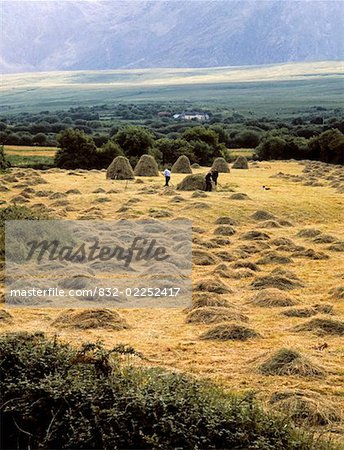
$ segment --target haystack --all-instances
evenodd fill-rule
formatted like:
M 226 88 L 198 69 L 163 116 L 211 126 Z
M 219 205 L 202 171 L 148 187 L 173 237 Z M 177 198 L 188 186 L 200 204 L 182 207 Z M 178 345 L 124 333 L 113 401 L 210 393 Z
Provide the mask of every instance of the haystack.
M 215 159 L 212 166 L 212 169 L 216 170 L 220 173 L 229 173 L 230 171 L 228 164 L 224 158 L 223 157 L 219 157 Z
M 191 166 L 192 169 L 198 169 L 202 167 L 197 163 L 193 163 Z
M 171 172 L 174 173 L 191 174 L 192 172 L 191 166 L 190 165 L 190 161 L 188 157 L 184 155 L 181 155 L 173 165 L 171 169 Z
M 205 189 L 205 176 L 201 174 L 193 174 L 186 176 L 177 186 L 177 190 L 188 191 L 206 190 Z
M 106 174 L 106 178 L 110 179 L 123 180 L 127 180 L 135 178 L 134 172 L 128 159 L 122 156 L 117 156 L 112 162 L 108 168 Z
M 276 288 L 280 290 L 290 290 L 302 287 L 304 286 L 302 283 L 294 279 L 290 279 L 286 277 L 280 276 L 275 276 L 267 275 L 269 276 L 257 277 L 251 284 L 251 288 L 257 289 Z
M 269 357 L 259 368 L 259 372 L 265 375 L 271 375 L 288 376 L 292 375 L 304 377 L 321 377 L 325 375 L 325 371 L 316 365 L 298 352 L 290 349 L 282 348 Z
M 330 403 L 328 398 L 325 399 L 322 395 L 314 391 L 290 390 L 284 390 L 282 391 L 276 392 L 271 396 L 270 403 L 275 411 L 285 414 L 298 424 L 305 424 L 313 426 L 321 425 L 319 426 L 327 425 L 340 420 L 340 416 L 338 413 L 338 408 L 334 405 Z
M 186 318 L 186 323 L 205 324 L 218 323 L 228 321 L 248 321 L 248 318 L 242 313 L 239 310 L 226 307 L 209 307 L 204 307 L 198 308 L 190 311 Z
M 91 329 L 97 329 L 101 328 L 110 329 L 118 331 L 128 328 L 126 321 L 116 312 L 108 309 L 97 309 L 77 310 L 69 309 L 59 315 L 53 323 L 54 326 L 64 328 Z
M 232 168 L 235 169 L 248 169 L 248 162 L 246 157 L 241 155 L 240 156 L 239 155 L 234 163 L 233 162 Z
M 134 172 L 135 176 L 139 176 L 152 177 L 159 176 L 159 172 L 158 165 L 153 156 L 147 154 L 143 154 L 140 158 L 138 162 L 135 167 Z
M 249 339 L 260 337 L 260 334 L 254 330 L 245 326 L 237 324 L 221 324 L 210 329 L 201 335 L 199 339 L 206 340 L 214 340 L 225 341 L 230 340 L 245 341 Z
M 196 293 L 193 295 L 191 308 L 192 310 L 204 307 L 218 307 L 233 308 L 233 304 L 232 306 L 224 297 L 220 295 L 215 293 L 202 292 L 200 293 Z
M 332 320 L 332 319 L 319 318 L 315 318 L 305 323 L 294 327 L 294 331 L 300 332 L 305 331 L 310 331 L 316 334 L 321 335 L 331 335 L 344 336 L 344 322 Z
M 296 305 L 297 301 L 295 300 L 286 293 L 275 288 L 271 288 L 269 289 L 265 289 L 257 293 L 252 299 L 251 302 L 257 306 L 264 307 L 288 307 Z
M 257 210 L 256 212 L 251 215 L 251 218 L 258 221 L 269 220 L 275 219 L 277 217 L 268 211 L 264 210 Z
M 195 282 L 194 289 L 196 291 L 201 291 L 214 292 L 219 294 L 223 294 L 232 293 L 232 290 L 224 283 L 220 280 L 218 280 L 214 278 L 205 278 L 200 281 L 196 283 Z

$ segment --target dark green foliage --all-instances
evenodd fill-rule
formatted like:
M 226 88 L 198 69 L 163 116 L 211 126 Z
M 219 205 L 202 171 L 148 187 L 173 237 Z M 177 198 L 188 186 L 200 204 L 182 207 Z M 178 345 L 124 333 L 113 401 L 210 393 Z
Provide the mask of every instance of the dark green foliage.
M 96 167 L 98 162 L 97 155 L 97 149 L 92 138 L 88 136 L 82 131 L 75 129 L 67 129 L 57 136 L 59 147 L 55 157 L 55 163 L 57 167 L 68 169 L 91 169 Z
M 10 167 L 10 164 L 6 158 L 5 159 L 4 149 L 3 145 L 0 145 L 0 170 L 4 170 Z
M 297 449 L 312 450 L 326 448 L 319 440 L 315 441 L 295 429 L 286 421 L 269 415 L 260 408 L 250 394 L 242 397 L 226 394 L 215 386 L 197 381 L 184 375 L 161 370 L 132 367 L 128 361 L 131 356 L 140 356 L 130 347 L 118 346 L 110 352 L 99 344 L 85 344 L 77 349 L 53 340 L 48 340 L 41 334 L 20 333 L 3 336 L 0 340 L 1 386 L 2 398 L 2 430 L 7 430 L 2 435 L 1 447 L 9 450 L 34 448 L 49 449 L 155 449 L 163 450 L 180 449 L 239 449 L 290 450 Z
M 310 152 L 311 159 L 319 160 L 327 163 L 338 164 L 344 164 L 344 134 L 336 129 L 332 129 L 326 131 L 318 136 L 311 139 L 308 145 Z
M 162 164 L 172 164 L 182 155 L 187 156 L 190 160 L 192 162 L 196 160 L 192 145 L 184 139 L 173 139 L 163 138 L 155 141 L 155 147 L 161 152 L 162 156 Z
M 260 133 L 259 133 L 255 131 L 248 130 L 244 130 L 246 131 L 239 132 L 235 137 L 235 142 L 239 147 L 248 148 L 255 148 L 259 145 L 260 141 Z
M 147 153 L 149 149 L 153 147 L 154 141 L 154 137 L 150 131 L 142 127 L 130 125 L 119 130 L 116 134 L 114 140 L 120 145 L 127 157 L 134 156 L 140 156 Z
M 109 140 L 109 141 L 102 145 L 100 149 L 97 149 L 97 158 L 98 162 L 96 167 L 93 167 L 98 169 L 107 168 L 111 163 L 117 156 L 124 156 L 123 150 L 120 147 L 117 143 L 111 140 Z

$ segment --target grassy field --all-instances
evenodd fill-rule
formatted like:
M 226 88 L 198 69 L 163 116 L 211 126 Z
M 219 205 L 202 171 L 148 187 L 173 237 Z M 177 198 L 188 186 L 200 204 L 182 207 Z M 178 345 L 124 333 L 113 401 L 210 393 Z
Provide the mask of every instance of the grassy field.
M 206 198 L 194 199 L 191 193 L 163 189 L 163 178 L 141 178 L 144 184 L 106 180 L 104 172 L 98 171 L 80 173 L 53 169 L 40 173 L 47 184 L 33 187 L 35 191 L 26 196 L 25 205 L 45 204 L 51 216 L 63 219 L 77 219 L 86 215 L 105 220 L 151 218 L 151 209 L 168 211 L 171 219 L 185 217 L 193 220 L 195 242 L 192 247 L 206 252 L 225 265 L 226 278 L 222 274 L 213 275 L 218 263 L 207 266 L 193 265 L 193 282 L 210 278 L 221 281 L 231 288 L 232 293 L 221 295 L 248 317 L 247 325 L 262 336 L 244 341 L 205 341 L 198 338 L 213 325 L 186 323 L 187 311 L 179 309 L 145 309 L 119 310 L 120 315 L 126 319 L 131 328 L 116 332 L 104 329 L 79 330 L 75 328 L 61 329 L 52 325 L 60 310 L 11 309 L 13 324 L 0 323 L 1 331 L 32 331 L 43 330 L 52 336 L 56 334 L 66 341 L 73 343 L 102 339 L 108 347 L 122 343 L 131 345 L 145 356 L 143 364 L 187 372 L 199 377 L 211 379 L 232 391 L 255 391 L 267 408 L 271 407 L 269 401 L 273 393 L 284 391 L 301 391 L 316 396 L 317 407 L 322 411 L 331 406 L 337 411 L 344 410 L 343 367 L 344 346 L 342 336 L 325 332 L 308 331 L 296 332 L 293 327 L 309 322 L 313 318 L 330 319 L 343 323 L 344 309 L 343 301 L 331 295 L 331 289 L 343 285 L 342 253 L 329 250 L 329 244 L 299 235 L 300 230 L 311 228 L 319 230 L 320 235 L 332 235 L 335 240 L 343 242 L 344 198 L 324 177 L 330 174 L 333 180 L 342 177 L 342 169 L 329 166 L 328 173 L 322 168 L 318 174 L 319 186 L 306 185 L 313 177 L 312 173 L 303 172 L 304 166 L 298 163 L 281 161 L 252 164 L 248 170 L 233 170 L 228 174 L 220 174 L 218 191 L 210 193 Z M 313 308 L 316 304 L 333 306 L 333 314 L 317 313 L 311 318 L 282 316 L 287 307 L 257 306 L 252 300 L 257 291 L 250 285 L 260 277 L 267 276 L 276 268 L 293 272 L 304 285 L 286 293 L 293 299 L 296 308 Z M 294 375 L 263 375 L 256 370 L 261 362 L 283 347 L 295 349 L 326 372 L 322 377 Z M 6 173 L 2 175 L 3 183 L 8 189 L 1 197 L 10 205 L 24 188 L 23 183 L 30 187 L 30 170 L 11 169 L 21 182 L 8 180 Z M 215 235 L 216 221 L 221 215 L 233 218 L 236 233 L 230 237 L 230 243 L 212 249 L 209 244 Z M 343 441 L 344 424 L 343 418 L 314 428 L 319 432 Z M 330 259 L 318 259 L 293 253 L 293 248 L 298 246 L 325 253 Z M 268 239 L 263 242 L 242 240 L 243 234 L 254 229 L 268 234 Z M 266 210 L 274 215 L 274 225 L 251 218 L 256 210 Z M 270 253 L 290 258 L 285 265 L 274 260 L 264 265 L 258 261 Z M 65 196 L 62 202 L 48 197 L 54 193 L 64 193 L 70 189 L 78 189 L 80 193 Z M 237 269 L 235 265 L 240 262 L 256 264 L 257 270 Z M 276 238 L 291 238 L 292 243 L 278 250 Z M 255 245 L 256 253 L 245 254 L 242 245 Z M 241 200 L 232 199 L 233 190 L 237 193 L 246 193 L 248 198 Z M 185 175 L 175 174 L 172 179 L 174 187 Z M 45 197 L 36 197 L 35 192 L 41 190 L 49 191 Z M 182 196 L 178 204 L 170 201 L 177 194 Z M 290 175 L 289 179 L 274 176 L 280 172 Z M 233 260 L 227 262 L 221 252 L 226 252 Z M 277 224 L 283 220 L 290 221 L 289 226 Z M 98 188 L 104 189 L 105 193 L 93 193 Z M 204 173 L 207 168 L 201 168 L 196 173 Z M 103 203 L 98 200 L 106 197 L 109 201 Z M 263 184 L 271 188 L 267 191 L 262 189 Z M 298 175 L 302 181 L 292 182 Z M 133 198 L 140 200 L 136 203 L 129 203 Z M 107 193 L 114 188 L 118 193 Z M 209 291 L 209 299 L 215 295 Z M 151 193 L 144 191 L 149 186 Z
M 12 167 L 34 167 L 39 165 L 43 165 L 52 166 L 54 162 L 54 158 L 57 148 L 53 147 L 27 146 L 6 145 L 5 144 L 4 148 L 7 160 L 10 162 Z M 252 157 L 254 152 L 250 149 L 231 149 L 229 154 L 233 157 L 236 157 L 240 155 L 248 157 Z
M 330 61 L 326 62 L 288 64 L 257 67 L 244 67 L 197 69 L 161 69 L 65 72 L 7 75 L 3 76 L 1 89 L 2 105 L 0 111 L 4 113 L 12 112 L 63 109 L 74 106 L 133 102 L 156 102 L 179 101 L 195 102 L 200 106 L 206 107 L 215 103 L 227 105 L 238 111 L 254 111 L 260 114 L 269 114 L 274 112 L 287 113 L 295 109 L 315 105 L 319 106 L 342 107 L 343 82 L 341 77 L 343 73 L 343 66 L 341 62 Z

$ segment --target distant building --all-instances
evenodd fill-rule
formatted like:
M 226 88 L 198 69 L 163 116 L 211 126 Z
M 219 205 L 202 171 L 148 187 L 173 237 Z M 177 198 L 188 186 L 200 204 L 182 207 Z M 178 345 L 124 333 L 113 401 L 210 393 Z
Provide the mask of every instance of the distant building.
M 205 113 L 201 112 L 186 112 L 184 113 L 178 114 L 174 114 L 173 117 L 174 119 L 183 120 L 190 120 L 201 121 L 205 121 L 209 120 L 209 115 Z

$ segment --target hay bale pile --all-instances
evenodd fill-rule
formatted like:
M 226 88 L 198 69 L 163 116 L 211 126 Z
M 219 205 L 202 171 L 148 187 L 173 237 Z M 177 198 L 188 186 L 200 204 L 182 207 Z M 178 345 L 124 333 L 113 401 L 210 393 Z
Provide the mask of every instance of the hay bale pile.
M 224 158 L 223 157 L 219 157 L 215 159 L 212 166 L 212 169 L 216 170 L 220 173 L 229 173 L 230 171 L 228 164 Z
M 228 321 L 248 321 L 248 317 L 239 311 L 239 310 L 226 307 L 208 307 L 206 306 L 191 310 L 188 314 L 186 318 L 186 323 L 203 324 L 207 324 L 218 323 Z
M 106 309 L 97 309 L 77 310 L 69 309 L 59 315 L 53 323 L 54 326 L 61 328 L 91 329 L 109 329 L 117 331 L 129 328 L 126 322 L 117 312 Z
M 232 168 L 235 169 L 247 169 L 249 168 L 247 158 L 244 156 L 240 155 L 240 157 L 239 155 L 234 163 L 233 162 Z
M 177 186 L 177 190 L 188 191 L 204 191 L 205 189 L 205 178 L 203 174 L 193 174 L 186 176 Z
M 288 376 L 292 375 L 304 377 L 321 377 L 325 375 L 325 371 L 321 368 L 314 364 L 309 360 L 298 352 L 290 349 L 282 348 L 277 351 L 262 364 L 259 366 L 259 372 L 264 375 L 271 375 Z
M 327 425 L 340 420 L 340 416 L 338 413 L 337 407 L 333 405 L 319 393 L 313 391 L 291 390 L 286 390 L 282 391 L 276 392 L 271 396 L 270 403 L 274 410 L 287 415 L 295 422 L 298 424 L 305 424 L 313 426 L 321 425 L 319 426 Z
M 274 288 L 265 289 L 255 294 L 251 301 L 257 306 L 264 307 L 286 307 L 295 306 L 297 303 L 290 295 L 278 289 Z
M 294 331 L 301 332 L 306 331 L 310 331 L 315 333 L 319 335 L 333 335 L 344 336 L 344 322 L 334 320 L 325 318 L 315 318 L 305 323 L 294 327 Z
M 200 336 L 200 339 L 205 340 L 214 340 L 225 341 L 230 340 L 245 341 L 249 339 L 261 337 L 259 336 L 261 335 L 254 330 L 243 325 L 228 323 L 230 324 L 222 324 L 212 328 L 207 331 Z
M 159 176 L 159 172 L 158 165 L 156 161 L 153 156 L 147 154 L 143 154 L 140 158 L 134 169 L 134 175 L 137 176 L 152 177 Z
M 192 169 L 190 165 L 190 161 L 188 157 L 184 155 L 181 155 L 173 165 L 171 169 L 171 172 L 174 173 L 191 174 L 192 173 Z
M 134 172 L 128 159 L 122 156 L 117 156 L 112 162 L 108 168 L 106 174 L 106 179 L 125 180 L 129 180 L 135 178 Z

